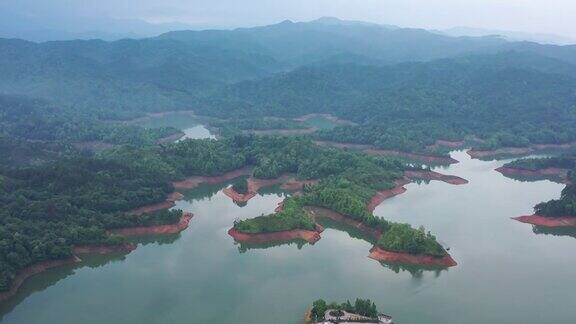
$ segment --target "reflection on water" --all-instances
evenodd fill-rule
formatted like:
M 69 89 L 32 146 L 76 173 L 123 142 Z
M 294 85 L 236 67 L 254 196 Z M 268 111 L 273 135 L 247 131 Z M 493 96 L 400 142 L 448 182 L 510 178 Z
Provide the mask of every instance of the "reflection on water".
M 438 278 L 443 271 L 449 271 L 448 268 L 429 266 L 411 265 L 398 264 L 392 263 L 380 262 L 381 265 L 397 273 L 404 272 L 408 272 L 414 278 L 420 279 L 424 277 L 424 272 L 429 271 L 434 273 L 434 277 Z
M 535 234 L 539 234 L 557 236 L 566 236 L 574 238 L 576 238 L 576 228 L 566 227 L 561 227 L 553 228 L 538 226 L 533 226 L 533 231 Z
M 288 246 L 295 245 L 299 251 L 306 245 L 309 244 L 307 241 L 299 239 L 295 239 L 293 240 L 281 241 L 277 241 L 265 243 L 257 243 L 237 242 L 234 243 L 238 246 L 239 253 L 245 253 L 251 250 L 266 249 L 283 246 Z
M 128 255 L 94 266 L 73 266 L 60 268 L 35 277 L 25 283 L 20 294 L 0 311 L 6 323 L 298 323 L 309 304 L 315 299 L 342 300 L 363 297 L 373 299 L 384 312 L 392 314 L 398 323 L 573 323 L 574 312 L 568 305 L 576 304 L 576 283 L 573 279 L 573 270 L 576 266 L 573 233 L 561 230 L 554 233 L 514 221 L 510 217 L 527 214 L 535 203 L 558 197 L 563 186 L 547 181 L 528 183 L 509 179 L 493 170 L 506 162 L 470 160 L 463 151 L 452 155 L 462 162 L 438 171 L 467 178 L 470 184 L 457 186 L 435 181 L 425 184 L 408 184 L 408 192 L 385 201 L 374 213 L 389 220 L 426 226 L 447 247 L 459 265 L 446 271 L 379 263 L 367 257 L 373 244 L 352 229 L 322 220 L 326 229 L 314 246 L 297 242 L 271 246 L 238 246 L 227 233 L 235 219 L 245 219 L 273 212 L 286 193 L 270 188 L 264 190 L 241 209 L 220 191 L 229 184 L 204 186 L 188 191 L 184 200 L 177 202 L 177 208 L 191 211 L 195 215 L 188 229 L 177 236 L 150 238 L 140 242 L 138 249 Z M 553 276 L 545 276 L 551 269 L 555 269 Z
M 41 292 L 56 284 L 60 281 L 65 279 L 75 274 L 75 270 L 86 267 L 87 268 L 96 269 L 98 268 L 114 262 L 120 262 L 125 260 L 125 254 L 121 253 L 117 253 L 104 256 L 83 256 L 81 262 L 62 266 L 30 278 L 22 285 L 15 297 L 0 305 L 0 322 L 2 322 L 4 315 L 12 311 L 17 305 L 30 296 L 36 293 Z

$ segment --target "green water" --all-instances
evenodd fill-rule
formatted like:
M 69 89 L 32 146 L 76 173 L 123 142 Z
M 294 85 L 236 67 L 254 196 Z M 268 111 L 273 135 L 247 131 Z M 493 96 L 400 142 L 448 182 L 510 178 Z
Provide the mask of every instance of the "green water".
M 197 117 L 184 113 L 174 113 L 156 117 L 147 118 L 137 123 L 140 126 L 148 128 L 170 127 L 174 127 L 183 131 L 185 135 L 179 140 L 186 139 L 193 139 L 216 138 L 205 126 L 199 123 Z
M 272 189 L 239 208 L 219 190 L 225 185 L 203 187 L 187 193 L 187 198 L 177 206 L 192 211 L 195 215 L 188 229 L 179 235 L 165 238 L 149 238 L 128 256 L 87 258 L 87 265 L 63 268 L 39 275 L 27 281 L 18 297 L 0 308 L 4 323 L 298 323 L 308 304 L 320 297 L 330 300 L 363 297 L 374 299 L 383 312 L 393 315 L 397 323 L 455 323 L 574 323 L 576 319 L 576 281 L 574 275 L 576 260 L 574 231 L 535 234 L 531 226 L 513 221 L 510 217 L 529 213 L 535 203 L 557 197 L 564 186 L 547 181 L 529 183 L 508 179 L 493 170 L 505 162 L 469 160 L 461 151 L 452 155 L 462 162 L 438 171 L 470 179 L 469 185 L 454 186 L 439 182 L 427 184 L 408 184 L 406 193 L 385 202 L 375 210 L 377 214 L 392 220 L 427 226 L 447 246 L 459 265 L 448 270 L 440 271 L 382 265 L 368 258 L 369 243 L 351 236 L 336 224 L 329 224 L 320 241 L 313 245 L 297 243 L 270 247 L 256 246 L 243 247 L 242 253 L 227 232 L 234 220 L 271 212 L 282 199 L 282 193 Z

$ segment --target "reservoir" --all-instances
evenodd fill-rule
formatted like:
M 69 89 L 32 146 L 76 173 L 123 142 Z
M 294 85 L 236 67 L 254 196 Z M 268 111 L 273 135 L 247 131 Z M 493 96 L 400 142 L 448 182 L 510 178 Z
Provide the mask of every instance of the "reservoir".
M 509 218 L 531 213 L 533 205 L 559 196 L 563 186 L 549 181 L 522 182 L 506 178 L 494 170 L 508 161 L 473 161 L 463 150 L 451 153 L 459 163 L 434 171 L 466 178 L 470 184 L 458 186 L 437 182 L 406 185 L 407 192 L 386 201 L 375 209 L 375 214 L 390 220 L 425 226 L 447 247 L 458 265 L 447 270 L 381 264 L 367 257 L 371 244 L 329 223 L 320 241 L 313 245 L 296 242 L 273 246 L 239 246 L 227 233 L 235 220 L 271 213 L 287 194 L 278 188 L 265 188 L 243 208 L 235 204 L 220 191 L 230 184 L 206 185 L 184 193 L 186 198 L 175 206 L 194 213 L 190 227 L 179 235 L 138 240 L 138 249 L 127 255 L 85 258 L 82 264 L 55 269 L 28 279 L 15 298 L 0 306 L 1 323 L 267 323 L 298 323 L 309 305 L 316 299 L 343 301 L 357 297 L 373 299 L 381 311 L 391 315 L 399 324 L 422 323 L 574 323 L 576 312 L 570 305 L 576 305 L 576 282 L 573 278 L 576 267 L 576 231 L 555 232 L 538 230 Z

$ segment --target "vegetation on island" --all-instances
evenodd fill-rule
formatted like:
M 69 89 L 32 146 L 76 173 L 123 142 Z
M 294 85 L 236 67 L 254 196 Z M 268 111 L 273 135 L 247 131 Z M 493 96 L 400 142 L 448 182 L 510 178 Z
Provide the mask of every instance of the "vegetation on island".
M 234 222 L 234 228 L 243 233 L 253 234 L 262 233 L 269 233 L 293 230 L 315 230 L 315 222 L 306 214 L 299 201 L 292 199 L 287 199 L 284 203 L 282 211 L 269 215 L 264 215 L 245 220 L 238 220 Z
M 430 233 L 425 233 L 424 229 L 415 229 L 406 224 L 395 224 L 373 215 L 367 208 L 368 201 L 379 191 L 394 188 L 394 181 L 402 176 L 403 171 L 406 167 L 396 160 L 377 158 L 362 154 L 332 149 L 324 149 L 316 148 L 317 152 L 309 157 L 310 161 L 306 161 L 306 156 L 302 156 L 302 160 L 295 165 L 298 174 L 305 179 L 322 179 L 318 184 L 306 186 L 300 196 L 285 198 L 283 210 L 278 213 L 235 222 L 234 228 L 238 231 L 251 234 L 287 231 L 296 229 L 309 230 L 314 230 L 314 221 L 304 208 L 306 206 L 316 206 L 330 209 L 383 233 L 377 245 L 393 251 L 436 256 L 443 256 L 448 254 Z M 258 166 L 263 169 L 276 164 L 275 160 L 266 160 L 264 166 Z M 301 142 L 303 147 L 305 142 L 292 139 L 287 141 Z M 280 155 L 275 157 L 283 159 Z
M 322 299 L 317 300 L 313 302 L 311 312 L 311 319 L 316 322 L 320 322 L 324 320 L 326 311 L 331 310 L 340 311 L 344 311 L 355 314 L 375 319 L 379 316 L 379 312 L 374 302 L 369 299 L 361 299 L 357 298 L 353 304 L 348 300 L 343 303 L 338 303 L 334 302 L 328 303 Z
M 232 184 L 232 189 L 236 192 L 240 194 L 244 194 L 248 193 L 248 184 L 247 179 L 240 179 L 236 181 L 235 181 L 233 185 Z

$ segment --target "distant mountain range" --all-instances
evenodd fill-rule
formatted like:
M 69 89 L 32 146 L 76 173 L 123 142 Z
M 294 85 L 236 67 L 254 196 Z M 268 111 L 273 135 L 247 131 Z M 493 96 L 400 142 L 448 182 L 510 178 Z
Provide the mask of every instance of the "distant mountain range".
M 576 39 L 553 34 L 541 33 L 530 33 L 514 31 L 493 30 L 487 29 L 464 27 L 455 27 L 437 32 L 447 35 L 456 37 L 463 36 L 479 37 L 486 36 L 498 36 L 510 41 L 527 41 L 545 44 L 565 45 L 576 44 Z
M 531 42 L 514 42 L 495 36 L 473 37 L 454 37 L 420 29 L 413 29 L 328 18 L 323 18 L 310 22 L 296 22 L 286 21 L 273 25 L 231 30 L 173 31 L 149 38 L 112 41 L 92 40 L 77 40 L 36 43 L 22 40 L 0 39 L 0 93 L 30 96 L 49 100 L 58 104 L 93 111 L 101 111 L 104 116 L 121 118 L 124 112 L 193 109 L 199 99 L 234 83 L 271 76 L 280 72 L 288 72 L 304 66 L 327 66 L 337 64 L 372 65 L 390 65 L 409 62 L 425 62 L 435 60 L 513 52 L 527 54 L 531 61 L 554 72 L 565 74 L 576 65 L 576 46 L 543 45 Z M 513 64 L 513 56 L 510 62 L 499 60 L 498 64 Z

